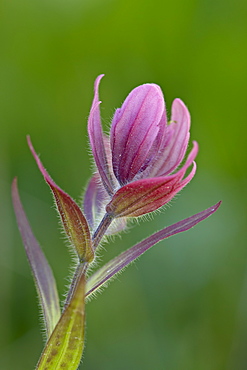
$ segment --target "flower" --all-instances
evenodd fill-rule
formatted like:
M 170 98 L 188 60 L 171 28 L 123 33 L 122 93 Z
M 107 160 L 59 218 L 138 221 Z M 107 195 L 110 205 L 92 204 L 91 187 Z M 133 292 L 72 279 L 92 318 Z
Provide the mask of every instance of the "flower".
M 95 82 L 94 97 L 88 121 L 88 130 L 90 142 L 94 158 L 105 192 L 108 196 L 107 213 L 114 217 L 123 217 L 127 216 L 136 217 L 155 210 L 167 203 L 192 179 L 196 171 L 196 165 L 194 161 L 198 151 L 198 144 L 193 141 L 193 147 L 182 167 L 178 169 L 184 159 L 188 144 L 190 133 L 190 114 L 184 103 L 179 99 L 174 100 L 172 105 L 171 122 L 167 121 L 164 97 L 159 86 L 155 84 L 144 84 L 133 89 L 125 100 L 121 108 L 116 110 L 111 124 L 110 137 L 104 135 L 102 129 L 100 115 L 98 90 L 100 81 L 103 75 L 99 75 Z M 192 164 L 192 169 L 185 178 L 185 173 Z
M 175 99 L 172 106 L 171 122 L 167 123 L 164 98 L 160 88 L 154 84 L 144 84 L 134 89 L 128 96 L 120 109 L 116 110 L 111 126 L 110 137 L 105 136 L 102 131 L 99 107 L 98 87 L 103 74 L 96 79 L 94 98 L 89 117 L 88 130 L 93 154 L 98 171 L 94 174 L 89 182 L 84 199 L 84 213 L 76 202 L 54 182 L 44 167 L 32 144 L 29 135 L 26 140 L 41 173 L 52 192 L 60 219 L 73 251 L 78 258 L 74 258 L 76 265 L 70 287 L 61 313 L 58 293 L 54 276 L 42 250 L 31 229 L 19 196 L 16 177 L 12 185 L 12 198 L 18 224 L 34 279 L 41 305 L 47 337 L 47 342 L 35 369 L 67 368 L 74 370 L 78 368 L 84 350 L 85 316 L 85 296 L 89 297 L 150 248 L 162 240 L 191 228 L 214 213 L 219 207 L 221 202 L 203 211 L 156 232 L 114 258 L 96 271 L 87 279 L 88 266 L 97 256 L 96 250 L 105 235 L 123 230 L 127 224 L 125 216 L 139 216 L 157 209 L 166 203 L 193 178 L 196 170 L 194 160 L 199 149 L 196 141 L 183 166 L 179 168 L 184 159 L 189 140 L 190 118 L 189 112 L 181 100 Z M 189 174 L 185 177 L 187 170 L 192 164 L 193 166 Z

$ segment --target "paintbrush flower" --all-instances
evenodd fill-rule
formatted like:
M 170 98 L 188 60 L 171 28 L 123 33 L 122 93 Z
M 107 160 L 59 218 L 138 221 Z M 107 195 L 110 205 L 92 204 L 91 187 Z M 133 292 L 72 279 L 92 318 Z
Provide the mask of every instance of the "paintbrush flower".
M 111 125 L 110 138 L 103 134 L 100 115 L 98 90 L 100 81 L 103 75 L 99 75 L 95 82 L 95 88 L 94 97 L 88 121 L 88 131 L 93 155 L 105 192 L 108 196 L 107 213 L 113 217 L 136 217 L 154 211 L 167 203 L 184 187 L 190 182 L 196 171 L 196 165 L 194 161 L 198 151 L 198 144 L 193 141 L 193 148 L 185 159 L 190 133 L 190 114 L 183 102 L 179 99 L 174 99 L 172 106 L 171 119 L 168 123 L 163 93 L 157 84 L 144 84 L 133 89 L 125 100 L 121 108 L 116 110 Z M 186 176 L 187 169 L 193 167 Z

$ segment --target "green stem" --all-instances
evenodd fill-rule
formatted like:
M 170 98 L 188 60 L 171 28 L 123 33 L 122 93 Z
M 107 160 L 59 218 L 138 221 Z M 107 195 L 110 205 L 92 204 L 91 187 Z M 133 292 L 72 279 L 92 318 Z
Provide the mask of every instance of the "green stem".
M 69 303 L 74 292 L 78 282 L 83 274 L 86 275 L 86 271 L 88 266 L 88 263 L 87 262 L 83 262 L 78 264 L 75 271 L 66 299 L 63 309 L 63 312 Z

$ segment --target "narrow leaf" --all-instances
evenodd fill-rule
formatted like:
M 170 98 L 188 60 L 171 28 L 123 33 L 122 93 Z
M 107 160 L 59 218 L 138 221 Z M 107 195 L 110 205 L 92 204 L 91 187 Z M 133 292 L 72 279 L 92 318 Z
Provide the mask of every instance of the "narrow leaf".
M 42 174 L 45 180 L 50 187 L 53 193 L 59 214 L 61 218 L 65 231 L 70 241 L 75 248 L 80 260 L 83 261 L 91 262 L 94 257 L 93 251 L 91 245 L 91 240 L 89 228 L 87 221 L 79 207 L 67 193 L 66 193 L 59 187 L 56 184 L 51 178 L 43 166 L 31 143 L 30 137 L 27 137 L 28 143 L 31 151 Z
M 38 242 L 33 234 L 20 200 L 17 185 L 17 179 L 15 178 L 12 185 L 12 195 L 13 203 L 18 225 L 22 238 L 29 263 L 31 268 L 42 309 L 45 321 L 47 336 L 48 338 L 50 336 L 60 317 L 60 312 L 59 301 L 56 284 L 52 271 L 44 255 Z
M 102 268 L 97 271 L 88 279 L 86 287 L 86 296 L 89 296 L 91 294 L 104 284 L 116 274 L 118 273 L 155 244 L 164 239 L 176 234 L 187 230 L 191 228 L 215 212 L 219 208 L 221 201 L 215 205 L 209 208 L 186 219 L 165 228 L 157 232 L 152 235 L 129 249 L 125 251 L 102 267 Z
M 85 311 L 84 313 L 85 303 L 84 299 L 85 295 L 85 276 L 83 272 L 79 277 L 72 297 L 70 302 L 66 307 L 45 348 L 38 363 L 36 370 L 52 370 L 65 369 L 76 370 L 78 367 L 82 356 L 84 345 L 84 331 Z

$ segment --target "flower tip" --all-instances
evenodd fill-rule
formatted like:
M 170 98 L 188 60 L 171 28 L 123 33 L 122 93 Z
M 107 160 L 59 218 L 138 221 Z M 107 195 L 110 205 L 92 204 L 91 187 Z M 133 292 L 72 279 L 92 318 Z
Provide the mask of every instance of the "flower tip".
M 137 97 L 141 98 L 143 94 L 143 96 L 149 96 L 149 99 L 153 97 L 155 99 L 159 99 L 162 105 L 163 105 L 164 101 L 164 96 L 160 86 L 154 83 L 145 83 L 141 85 L 140 85 L 133 89 L 129 96 L 131 96 L 137 99 Z M 139 95 L 136 94 L 138 93 Z
M 185 104 L 180 98 L 176 98 L 173 100 L 172 107 L 172 108 L 184 110 L 182 111 L 186 112 L 190 117 L 187 106 Z
M 179 104 L 184 107 L 185 105 L 183 101 L 179 98 L 175 98 L 173 101 L 174 104 Z
M 104 76 L 104 74 L 101 74 L 96 78 L 94 86 L 95 91 L 98 90 L 98 87 L 101 80 Z
M 181 121 L 187 128 L 189 131 L 190 125 L 190 114 L 188 109 L 185 104 L 181 99 L 177 98 L 173 100 L 172 107 L 172 115 L 171 120 L 174 121 L 179 122 Z

